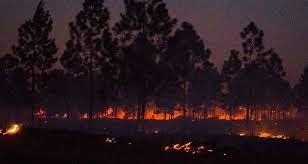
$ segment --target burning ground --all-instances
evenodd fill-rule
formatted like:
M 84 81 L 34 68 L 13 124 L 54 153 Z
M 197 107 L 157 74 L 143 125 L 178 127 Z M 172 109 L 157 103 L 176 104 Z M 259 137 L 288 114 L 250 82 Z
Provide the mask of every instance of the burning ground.
M 183 135 L 168 135 L 160 133 L 144 134 L 137 134 L 131 137 L 115 137 L 111 135 L 102 134 L 98 135 L 78 132 L 59 130 L 35 129 L 21 129 L 19 133 L 12 135 L 4 135 L 0 136 L 0 163 L 96 163 L 131 163 L 135 164 L 140 163 L 156 164 L 171 163 L 176 163 L 181 164 L 188 163 L 192 164 L 197 163 L 292 163 L 306 163 L 308 160 L 308 144 L 306 143 L 294 140 L 273 139 L 230 135 L 214 135 L 202 136 L 202 138 L 193 138 Z

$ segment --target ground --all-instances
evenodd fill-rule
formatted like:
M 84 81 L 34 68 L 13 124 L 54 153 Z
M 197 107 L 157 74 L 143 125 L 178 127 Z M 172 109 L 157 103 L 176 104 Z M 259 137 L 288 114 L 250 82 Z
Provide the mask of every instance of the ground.
M 90 134 L 81 132 L 62 130 L 40 129 L 22 129 L 20 133 L 13 136 L 0 136 L 0 163 L 69 163 L 100 163 L 115 164 L 119 163 L 132 164 L 154 164 L 175 163 L 179 164 L 224 163 L 281 163 L 308 163 L 308 143 L 293 140 L 261 139 L 254 137 L 224 136 L 203 136 L 197 140 L 192 140 L 187 136 L 157 134 L 145 135 L 138 134 L 134 137 L 121 137 L 113 138 L 110 134 L 106 135 L 102 134 Z M 171 147 L 177 143 L 184 144 L 192 141 L 192 145 L 197 147 L 202 145 L 205 149 L 199 154 L 193 154 L 193 152 L 188 152 L 171 150 L 165 151 L 165 147 L 169 145 Z

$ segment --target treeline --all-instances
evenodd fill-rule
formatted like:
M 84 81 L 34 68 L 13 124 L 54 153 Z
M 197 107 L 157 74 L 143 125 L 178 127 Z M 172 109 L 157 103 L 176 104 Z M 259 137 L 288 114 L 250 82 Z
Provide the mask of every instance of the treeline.
M 94 110 L 99 103 L 105 107 L 119 105 L 129 106 L 138 105 L 137 119 L 144 119 L 146 106 L 149 101 L 154 101 L 160 107 L 172 109 L 176 104 L 181 104 L 184 118 L 188 109 L 192 106 L 194 110 L 203 110 L 206 116 L 210 107 L 217 105 L 223 106 L 231 115 L 240 107 L 245 107 L 247 111 L 247 120 L 249 120 L 252 112 L 262 109 L 275 110 L 286 110 L 293 106 L 304 108 L 308 106 L 308 66 L 305 70 L 296 87 L 292 88 L 286 79 L 282 60 L 274 48 L 264 44 L 264 32 L 252 21 L 240 32 L 239 39 L 242 43 L 242 50 L 231 50 L 229 58 L 225 60 L 221 73 L 214 64 L 209 61 L 213 52 L 208 48 L 198 34 L 193 25 L 188 22 L 179 23 L 177 19 L 170 16 L 166 3 L 162 0 L 124 0 L 125 7 L 118 22 L 111 26 L 109 9 L 105 7 L 103 0 L 86 0 L 73 21 L 69 23 L 69 39 L 66 43 L 64 51 L 59 53 L 54 40 L 51 35 L 53 22 L 49 11 L 45 9 L 44 1 L 40 2 L 33 17 L 27 20 L 18 29 L 18 41 L 12 48 L 12 53 L 2 56 L 0 60 L 0 67 L 1 107 L 7 109 L 21 109 L 28 107 L 32 109 L 32 121 L 34 111 L 42 104 L 50 104 L 49 108 L 63 108 L 68 110 L 76 106 L 89 109 L 89 116 L 92 120 Z M 57 58 L 58 53 L 62 55 Z

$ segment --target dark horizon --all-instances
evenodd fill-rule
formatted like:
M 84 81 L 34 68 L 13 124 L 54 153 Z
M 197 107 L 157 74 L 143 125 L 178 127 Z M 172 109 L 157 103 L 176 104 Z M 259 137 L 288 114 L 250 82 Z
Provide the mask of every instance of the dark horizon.
M 307 53 L 308 49 L 305 45 L 308 41 L 308 31 L 304 31 L 308 28 L 308 22 L 304 20 L 308 15 L 308 1 L 303 0 L 295 2 L 290 0 L 286 0 L 277 2 L 254 1 L 256 0 L 232 2 L 227 0 L 206 2 L 199 0 L 191 2 L 180 0 L 168 1 L 167 2 L 171 14 L 179 20 L 179 24 L 184 21 L 188 21 L 192 23 L 206 44 L 213 52 L 210 60 L 220 69 L 223 62 L 229 55 L 229 51 L 235 48 L 240 50 L 240 30 L 251 21 L 255 22 L 265 31 L 265 42 L 268 48 L 273 47 L 283 59 L 288 81 L 293 85 L 298 82 L 299 77 L 308 61 Z M 16 42 L 17 34 L 17 29 L 24 21 L 32 16 L 35 8 L 39 0 L 22 1 L 14 0 L 0 2 L 0 20 L 3 24 L 0 28 L 1 39 L 0 42 L 0 56 L 10 52 L 10 48 Z M 45 6 L 49 9 L 54 20 L 54 29 L 53 33 L 55 34 L 57 46 L 59 47 L 58 56 L 63 52 L 64 44 L 68 37 L 68 23 L 73 19 L 75 15 L 81 7 L 82 0 L 69 0 L 64 2 L 56 1 L 49 1 Z M 119 13 L 123 11 L 123 2 L 119 0 L 114 1 L 106 0 L 107 6 L 110 10 L 112 17 L 111 22 L 112 24 L 118 20 Z

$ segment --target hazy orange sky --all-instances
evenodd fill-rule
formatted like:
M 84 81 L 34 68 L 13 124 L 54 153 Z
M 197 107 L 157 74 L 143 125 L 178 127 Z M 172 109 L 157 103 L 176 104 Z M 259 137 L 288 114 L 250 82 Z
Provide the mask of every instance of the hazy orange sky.
M 288 73 L 287 78 L 294 84 L 298 79 L 300 74 L 303 70 L 305 64 L 308 64 L 308 0 L 166 0 L 171 14 L 180 21 L 190 21 L 195 27 L 207 46 L 212 49 L 213 53 L 211 60 L 220 68 L 224 60 L 228 57 L 230 49 L 240 49 L 240 38 L 239 34 L 243 27 L 253 20 L 261 28 L 265 31 L 266 46 L 269 48 L 273 47 L 280 55 L 284 61 L 285 69 Z M 39 0 L 0 0 L 0 56 L 10 51 L 10 47 L 16 42 L 17 30 L 18 26 L 33 15 L 34 10 Z M 54 29 L 53 34 L 57 40 L 57 46 L 60 48 L 58 56 L 62 53 L 64 44 L 68 37 L 68 22 L 72 20 L 81 7 L 82 0 L 47 0 L 47 6 L 51 13 L 54 20 Z M 105 0 L 107 5 L 110 9 L 112 16 L 112 23 L 118 20 L 118 16 L 123 8 L 123 0 Z

